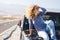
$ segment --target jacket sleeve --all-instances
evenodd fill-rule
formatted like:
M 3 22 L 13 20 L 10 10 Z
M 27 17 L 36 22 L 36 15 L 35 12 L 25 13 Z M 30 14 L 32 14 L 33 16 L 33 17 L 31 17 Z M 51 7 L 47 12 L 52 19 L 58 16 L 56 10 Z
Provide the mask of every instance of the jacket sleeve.
M 46 9 L 41 7 L 41 11 L 42 10 L 39 14 L 42 16 L 46 13 Z

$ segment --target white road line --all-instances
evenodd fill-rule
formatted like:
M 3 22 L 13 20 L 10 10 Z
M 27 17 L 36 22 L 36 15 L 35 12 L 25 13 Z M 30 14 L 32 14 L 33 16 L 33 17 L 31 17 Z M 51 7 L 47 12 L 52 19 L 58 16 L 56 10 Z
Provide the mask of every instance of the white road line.
M 10 28 L 1 33 L 0 34 L 0 40 L 8 36 L 9 34 L 10 36 L 11 31 L 15 29 L 17 26 L 18 25 L 15 25 Z

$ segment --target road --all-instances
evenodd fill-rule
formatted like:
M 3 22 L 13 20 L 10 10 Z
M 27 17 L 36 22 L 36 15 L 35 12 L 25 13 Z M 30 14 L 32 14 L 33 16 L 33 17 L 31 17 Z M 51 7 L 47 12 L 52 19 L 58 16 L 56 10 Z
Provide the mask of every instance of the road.
M 0 33 L 1 33 L 11 27 L 18 23 L 18 21 L 14 20 L 16 21 L 12 21 L 4 22 L 0 23 Z

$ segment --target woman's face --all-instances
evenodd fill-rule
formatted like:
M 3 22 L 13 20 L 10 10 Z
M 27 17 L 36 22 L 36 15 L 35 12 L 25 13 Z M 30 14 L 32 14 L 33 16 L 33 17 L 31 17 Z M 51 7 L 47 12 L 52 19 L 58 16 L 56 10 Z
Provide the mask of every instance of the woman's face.
M 39 8 L 37 7 L 35 7 L 33 13 L 34 11 L 35 15 L 38 15 L 39 13 Z

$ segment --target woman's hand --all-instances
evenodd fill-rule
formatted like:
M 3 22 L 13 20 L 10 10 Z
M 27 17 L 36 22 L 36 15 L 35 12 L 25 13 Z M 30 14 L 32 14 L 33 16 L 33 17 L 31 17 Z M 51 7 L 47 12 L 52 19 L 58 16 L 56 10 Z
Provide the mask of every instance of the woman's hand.
M 29 34 L 26 34 L 27 37 L 31 37 L 32 35 L 32 29 L 30 29 L 29 32 Z
M 31 34 L 26 34 L 27 37 L 31 37 L 33 35 Z

